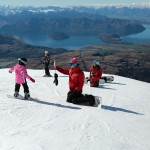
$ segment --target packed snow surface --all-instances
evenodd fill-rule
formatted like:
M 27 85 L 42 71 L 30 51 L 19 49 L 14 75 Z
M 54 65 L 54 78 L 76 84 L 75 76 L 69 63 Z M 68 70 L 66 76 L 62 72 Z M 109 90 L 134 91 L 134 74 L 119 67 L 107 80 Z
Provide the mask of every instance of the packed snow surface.
M 68 90 L 68 76 L 62 74 L 57 72 L 59 76 L 58 78 L 59 82 L 58 86 L 55 86 L 53 77 L 43 77 L 45 71 L 41 70 L 28 70 L 28 74 L 32 76 L 36 81 L 35 83 L 28 81 L 31 97 L 39 99 L 34 101 L 21 100 L 9 98 L 8 99 L 7 94 L 13 95 L 15 83 L 15 74 L 8 74 L 8 69 L 0 69 L 0 150 L 150 150 L 150 84 L 135 80 L 114 75 L 114 81 L 111 83 L 100 84 L 99 88 L 92 88 L 87 85 L 84 85 L 83 92 L 84 93 L 102 97 L 102 107 L 95 107 L 76 105 L 66 102 L 66 97 Z M 21 86 L 20 93 L 23 96 L 23 89 Z M 85 76 L 89 76 L 89 72 L 85 72 Z M 51 74 L 54 75 L 55 71 L 51 70 Z

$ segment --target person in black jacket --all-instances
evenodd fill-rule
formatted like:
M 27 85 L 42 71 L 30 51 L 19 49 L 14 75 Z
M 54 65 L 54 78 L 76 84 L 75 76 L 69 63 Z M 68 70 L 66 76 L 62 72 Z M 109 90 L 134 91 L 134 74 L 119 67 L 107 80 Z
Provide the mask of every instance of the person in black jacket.
M 50 74 L 49 67 L 50 61 L 50 57 L 48 53 L 48 51 L 45 51 L 44 59 L 43 63 L 45 68 L 43 69 L 45 69 L 45 73 L 44 77 L 50 77 L 51 75 Z

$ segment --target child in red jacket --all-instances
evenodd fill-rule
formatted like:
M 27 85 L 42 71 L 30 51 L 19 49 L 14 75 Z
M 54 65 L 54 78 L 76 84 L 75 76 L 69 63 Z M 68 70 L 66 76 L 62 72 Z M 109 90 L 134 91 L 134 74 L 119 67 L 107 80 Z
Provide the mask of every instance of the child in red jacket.
M 90 69 L 90 87 L 98 87 L 99 85 L 99 79 L 101 78 L 102 74 L 102 68 L 101 68 L 98 60 L 94 60 L 93 63 L 92 67 Z

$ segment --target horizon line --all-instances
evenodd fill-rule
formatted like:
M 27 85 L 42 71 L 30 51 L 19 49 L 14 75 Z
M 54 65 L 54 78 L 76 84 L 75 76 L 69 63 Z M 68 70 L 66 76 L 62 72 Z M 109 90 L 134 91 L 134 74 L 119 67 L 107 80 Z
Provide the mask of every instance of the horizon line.
M 72 7 L 85 6 L 89 6 L 87 7 L 91 6 L 95 7 L 98 6 L 96 7 L 105 6 L 150 6 L 150 2 L 143 2 L 141 3 L 136 3 L 128 4 L 124 3 L 116 4 L 115 3 L 109 4 L 92 4 L 94 3 L 90 4 L 81 4 L 67 5 L 60 5 L 62 4 L 58 5 L 40 5 L 42 6 L 38 5 L 40 6 L 36 5 L 23 5 L 25 4 L 21 5 L 15 5 L 9 4 L 11 5 L 5 4 L 7 5 L 1 5 L 0 3 L 0 6 L 10 7 L 8 6 L 15 7 L 47 7 L 51 6 L 60 7 Z

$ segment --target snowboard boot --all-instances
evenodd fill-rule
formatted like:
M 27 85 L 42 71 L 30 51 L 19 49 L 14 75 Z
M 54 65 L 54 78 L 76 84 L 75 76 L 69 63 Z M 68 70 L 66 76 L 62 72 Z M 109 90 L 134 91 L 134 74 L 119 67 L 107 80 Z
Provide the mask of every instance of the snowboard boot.
M 14 97 L 18 97 L 19 93 L 20 92 L 16 91 L 15 90 Z
M 29 93 L 25 93 L 24 98 L 25 99 L 29 99 L 30 98 L 30 94 Z
M 45 75 L 42 77 L 52 77 L 52 75 Z
M 48 77 L 48 75 L 44 75 L 43 77 Z

